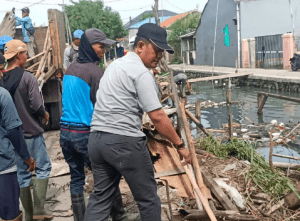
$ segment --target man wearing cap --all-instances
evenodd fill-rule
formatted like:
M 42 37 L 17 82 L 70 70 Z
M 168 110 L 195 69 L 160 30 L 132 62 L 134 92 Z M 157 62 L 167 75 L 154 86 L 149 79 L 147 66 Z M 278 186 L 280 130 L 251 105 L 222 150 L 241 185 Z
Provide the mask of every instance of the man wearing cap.
M 22 18 L 16 17 L 13 10 L 13 15 L 14 17 L 15 15 L 16 24 L 14 25 L 19 26 L 21 25 L 22 29 L 23 38 L 23 42 L 27 45 L 28 58 L 36 56 L 35 55 L 34 48 L 35 46 L 33 40 L 34 42 L 34 38 L 32 34 L 30 34 L 33 29 L 34 31 L 34 27 L 33 27 L 31 18 L 29 16 L 30 11 L 28 7 L 25 7 L 21 9 L 22 13 Z M 8 11 L 7 14 L 11 14 L 12 12 Z
M 115 61 L 106 69 L 105 73 L 100 82 L 96 103 L 91 125 L 91 133 L 88 147 L 89 155 L 93 170 L 94 182 L 94 191 L 90 197 L 85 217 L 85 221 L 93 220 L 102 221 L 106 221 L 108 217 L 115 194 L 120 192 L 118 187 L 121 176 L 125 178 L 138 205 L 142 221 L 161 221 L 161 209 L 160 200 L 157 194 L 157 188 L 154 176 L 153 167 L 146 144 L 146 136 L 141 130 L 143 112 L 147 112 L 158 132 L 172 142 L 180 155 L 185 158 L 186 163 L 190 163 L 191 159 L 188 151 L 174 129 L 169 119 L 162 109 L 158 98 L 153 74 L 148 69 L 155 68 L 162 57 L 163 50 L 167 50 L 170 54 L 175 52 L 167 45 L 167 33 L 164 29 L 154 24 L 148 23 L 141 26 L 138 31 L 134 46 L 134 52 L 128 52 L 127 55 Z
M 9 220 L 22 221 L 22 211 L 20 214 L 19 205 L 19 192 L 20 190 L 17 177 L 17 169 L 15 152 L 19 155 L 28 167 L 28 171 L 34 171 L 36 164 L 32 157 L 30 157 L 24 138 L 22 130 L 22 123 L 19 117 L 11 96 L 8 91 L 1 87 L 0 88 L 0 148 L 1 152 L 0 157 L 0 217 L 3 220 Z M 4 68 L 5 59 L 0 52 L 0 76 Z
M 9 91 L 14 101 L 18 113 L 23 123 L 23 130 L 27 146 L 30 154 L 36 162 L 36 167 L 35 171 L 36 175 L 36 179 L 32 179 L 31 173 L 27 171 L 28 167 L 18 156 L 16 161 L 18 169 L 18 180 L 20 187 L 20 198 L 25 211 L 26 220 L 52 218 L 52 214 L 46 211 L 44 208 L 49 177 L 51 169 L 51 163 L 47 153 L 43 133 L 44 131 L 39 119 L 43 119 L 43 123 L 47 124 L 49 120 L 49 115 L 45 110 L 42 97 L 37 80 L 32 74 L 24 70 L 27 58 L 27 48 L 25 43 L 19 40 L 11 40 L 6 44 L 4 49 L 5 53 L 4 56 L 7 60 L 8 64 L 6 71 L 3 75 L 1 85 Z M 33 207 L 30 186 L 32 180 L 33 186 L 34 209 Z
M 79 46 L 80 41 L 81 37 L 84 32 L 82 30 L 78 29 L 73 32 L 73 42 L 71 46 L 65 49 L 64 54 L 64 65 L 63 63 L 64 72 L 65 72 L 70 64 L 78 58 Z
M 96 92 L 99 86 L 99 82 L 103 74 L 103 70 L 94 63 L 103 59 L 105 46 L 115 43 L 115 41 L 108 39 L 102 31 L 96 28 L 92 28 L 85 31 L 81 38 L 79 48 L 79 57 L 68 67 L 63 80 L 63 91 L 62 98 L 63 108 L 61 120 L 60 143 L 66 162 L 69 164 L 71 177 L 70 188 L 73 212 L 75 221 L 83 221 L 85 210 L 84 190 L 85 178 L 84 166 L 85 164 L 92 170 L 88 154 L 87 146 L 90 133 L 90 125 L 94 109 L 94 105 L 96 101 Z M 115 200 L 115 206 L 111 214 L 114 221 L 122 220 L 124 212 L 121 197 Z

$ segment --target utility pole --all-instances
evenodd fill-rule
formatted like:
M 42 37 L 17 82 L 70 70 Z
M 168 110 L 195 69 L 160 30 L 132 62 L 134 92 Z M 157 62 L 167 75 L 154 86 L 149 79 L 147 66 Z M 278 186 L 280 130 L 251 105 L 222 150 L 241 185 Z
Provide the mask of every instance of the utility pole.
M 162 10 L 162 23 L 163 21 L 164 14 L 163 9 L 163 0 L 161 0 Z
M 153 8 L 152 6 L 153 12 L 153 14 L 155 18 L 155 22 L 159 27 L 160 24 L 158 10 L 158 0 L 154 0 L 155 2 L 155 4 Z

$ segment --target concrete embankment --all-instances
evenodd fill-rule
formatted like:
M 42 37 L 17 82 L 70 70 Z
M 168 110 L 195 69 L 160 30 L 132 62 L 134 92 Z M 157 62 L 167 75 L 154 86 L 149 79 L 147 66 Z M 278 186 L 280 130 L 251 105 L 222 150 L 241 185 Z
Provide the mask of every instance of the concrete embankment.
M 188 75 L 189 79 L 199 78 L 204 77 L 208 77 L 220 75 L 236 74 L 239 73 L 244 76 L 232 78 L 232 82 L 240 86 L 244 85 L 265 88 L 275 89 L 281 91 L 289 91 L 300 92 L 300 71 L 295 71 L 279 69 L 260 69 L 242 68 L 240 69 L 224 67 L 201 66 L 195 65 L 187 65 L 182 64 L 178 65 L 169 65 L 175 72 L 184 72 Z M 220 86 L 227 82 L 229 78 L 219 80 L 218 83 Z M 249 74 L 249 76 L 245 76 L 245 74 Z

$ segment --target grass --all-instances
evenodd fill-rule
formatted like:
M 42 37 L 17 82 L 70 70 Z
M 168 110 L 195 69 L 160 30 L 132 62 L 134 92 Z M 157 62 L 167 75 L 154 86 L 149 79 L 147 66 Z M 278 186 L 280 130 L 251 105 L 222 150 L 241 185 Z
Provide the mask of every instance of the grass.
M 206 150 L 207 152 L 212 153 L 218 157 L 224 159 L 230 156 L 234 156 L 241 160 L 248 160 L 251 164 L 247 174 L 246 175 L 246 183 L 251 177 L 254 182 L 263 192 L 267 193 L 276 198 L 282 197 L 284 195 L 291 189 L 298 197 L 300 200 L 300 197 L 294 186 L 293 182 L 288 178 L 282 175 L 279 170 L 275 169 L 275 173 L 272 172 L 268 162 L 259 154 L 251 144 L 245 141 L 236 139 L 232 139 L 229 143 L 225 144 L 218 141 L 211 137 L 205 137 L 200 140 L 198 148 L 201 142 L 201 148 Z

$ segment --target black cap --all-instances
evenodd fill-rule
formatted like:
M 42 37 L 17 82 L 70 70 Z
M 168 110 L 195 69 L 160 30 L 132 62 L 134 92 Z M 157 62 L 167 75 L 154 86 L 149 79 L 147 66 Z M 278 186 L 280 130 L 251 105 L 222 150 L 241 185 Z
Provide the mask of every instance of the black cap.
M 117 42 L 114 40 L 108 39 L 106 35 L 100 30 L 95 28 L 90 28 L 85 31 L 85 33 L 90 43 L 91 44 L 98 43 L 102 43 L 107 45 L 111 45 Z
M 5 63 L 5 59 L 1 52 L 0 53 L 0 64 L 4 64 Z
M 20 10 L 25 13 L 29 13 L 30 11 L 28 7 L 25 7 Z
M 167 43 L 167 33 L 165 29 L 155 24 L 149 23 L 147 23 L 139 27 L 137 35 L 138 37 L 142 37 L 146 39 L 148 39 L 158 47 L 161 49 L 168 51 L 171 55 L 172 53 L 173 55 L 174 51 Z

